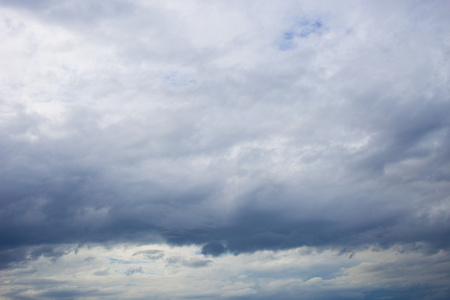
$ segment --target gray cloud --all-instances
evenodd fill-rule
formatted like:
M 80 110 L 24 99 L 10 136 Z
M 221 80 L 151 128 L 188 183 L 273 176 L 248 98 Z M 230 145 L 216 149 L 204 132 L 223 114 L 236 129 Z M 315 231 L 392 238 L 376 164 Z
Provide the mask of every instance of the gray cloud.
M 38 297 L 43 299 L 47 298 L 48 299 L 70 299 L 82 297 L 95 297 L 116 296 L 115 294 L 102 292 L 97 289 L 80 290 L 76 289 L 72 289 L 68 288 L 70 289 L 57 289 L 50 291 L 45 292 L 40 294 Z
M 202 250 L 202 254 L 207 255 L 218 256 L 226 252 L 227 248 L 220 242 L 208 242 L 207 244 L 203 245 Z
M 141 251 L 137 252 L 132 256 L 142 256 L 146 258 L 147 259 L 153 260 L 157 260 L 163 258 L 165 255 L 164 251 L 160 250 L 147 250 L 145 251 Z
M 128 276 L 130 276 L 134 274 L 140 273 L 144 273 L 143 269 L 141 268 L 143 267 L 138 267 L 136 268 L 130 268 L 124 273 Z
M 190 260 L 184 261 L 183 264 L 185 266 L 193 268 L 199 268 L 207 266 L 211 263 L 212 263 L 212 260 L 208 259 L 192 259 Z
M 352 10 L 330 2 L 326 6 L 288 1 L 276 9 L 266 2 L 257 7 L 234 3 L 199 4 L 195 1 L 177 5 L 135 4 L 125 1 L 97 4 L 68 1 L 1 1 L 3 12 L 1 56 L 6 58 L 0 76 L 2 88 L 0 134 L 0 268 L 7 269 L 43 257 L 58 257 L 67 252 L 56 250 L 59 244 L 120 243 L 168 243 L 172 245 L 198 245 L 204 255 L 289 249 L 304 246 L 353 250 L 377 247 L 384 249 L 400 245 L 429 254 L 449 250 L 450 225 L 448 203 L 450 173 L 449 62 L 449 5 L 443 2 L 412 4 L 406 1 L 352 4 Z M 152 261 L 164 258 L 164 252 L 135 253 Z M 210 260 L 184 263 L 192 267 L 206 266 Z M 366 297 L 385 297 L 382 289 Z

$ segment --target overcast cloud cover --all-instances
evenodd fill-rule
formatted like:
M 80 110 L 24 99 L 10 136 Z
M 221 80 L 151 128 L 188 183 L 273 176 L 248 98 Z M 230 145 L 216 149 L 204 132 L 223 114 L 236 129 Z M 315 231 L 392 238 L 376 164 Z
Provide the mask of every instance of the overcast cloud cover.
M 450 299 L 450 5 L 449 1 L 121 1 L 0 0 L 0 297 L 7 299 L 203 299 Z

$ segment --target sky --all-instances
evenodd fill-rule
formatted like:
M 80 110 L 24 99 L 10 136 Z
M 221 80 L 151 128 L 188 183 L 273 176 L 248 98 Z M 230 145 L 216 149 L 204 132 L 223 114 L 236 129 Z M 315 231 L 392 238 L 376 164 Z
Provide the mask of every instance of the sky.
M 0 299 L 16 299 L 415 299 L 442 300 L 450 298 L 450 15 L 449 1 L 364 1 L 174 0 L 168 1 L 0 0 Z

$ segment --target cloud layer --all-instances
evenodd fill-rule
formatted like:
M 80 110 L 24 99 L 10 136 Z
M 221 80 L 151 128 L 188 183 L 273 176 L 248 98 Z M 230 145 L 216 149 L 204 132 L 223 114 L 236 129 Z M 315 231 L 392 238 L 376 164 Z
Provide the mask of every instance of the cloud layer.
M 153 1 L 113 1 L 97 4 L 86 1 L 1 1 L 0 20 L 0 65 L 0 268 L 6 271 L 44 259 L 67 257 L 73 250 L 61 251 L 62 245 L 85 245 L 102 243 L 114 248 L 129 245 L 167 244 L 176 247 L 198 247 L 199 257 L 176 261 L 180 268 L 211 267 L 216 259 L 238 260 L 267 251 L 291 251 L 304 247 L 337 253 L 366 253 L 367 249 L 392 252 L 396 246 L 413 253 L 392 259 L 406 270 L 408 255 L 421 255 L 424 262 L 437 256 L 448 265 L 450 226 L 450 97 L 450 7 L 444 0 L 427 3 L 402 1 L 377 3 L 285 1 L 276 5 L 269 1 L 219 1 L 212 3 L 196 1 L 175 1 L 164 4 Z M 362 294 L 368 299 L 384 297 L 382 285 Z M 144 276 L 146 269 L 139 264 L 120 274 Z M 439 282 L 433 293 L 423 290 L 434 299 L 444 299 L 448 290 L 439 290 Z M 63 297 L 54 290 L 38 297 Z M 253 289 L 255 298 L 261 299 L 260 289 Z M 309 297 L 319 299 L 312 288 Z M 398 294 L 398 300 L 411 294 Z

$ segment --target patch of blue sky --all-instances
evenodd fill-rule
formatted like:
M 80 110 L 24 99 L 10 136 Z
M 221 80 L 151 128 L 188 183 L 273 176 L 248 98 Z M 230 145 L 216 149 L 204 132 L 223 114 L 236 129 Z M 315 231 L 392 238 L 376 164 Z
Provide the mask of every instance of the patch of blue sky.
M 318 21 L 314 22 L 309 22 L 305 21 L 300 23 L 300 28 L 301 30 L 298 35 L 301 37 L 306 38 L 311 34 L 314 33 L 319 33 L 323 25 L 322 22 Z
M 163 76 L 163 82 L 172 86 L 188 86 L 188 85 L 196 83 L 196 80 L 192 78 L 193 77 L 188 74 L 184 74 L 177 72 L 173 71 L 168 73 Z
M 296 48 L 297 44 L 296 43 L 298 38 L 308 38 L 310 35 L 315 33 L 320 34 L 323 28 L 323 23 L 319 20 L 312 20 L 300 19 L 288 30 L 284 32 L 278 44 L 278 48 L 283 51 L 290 50 Z

